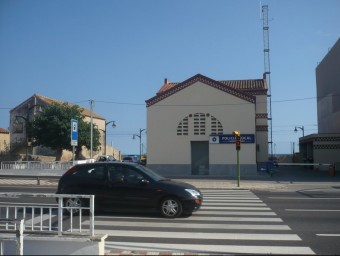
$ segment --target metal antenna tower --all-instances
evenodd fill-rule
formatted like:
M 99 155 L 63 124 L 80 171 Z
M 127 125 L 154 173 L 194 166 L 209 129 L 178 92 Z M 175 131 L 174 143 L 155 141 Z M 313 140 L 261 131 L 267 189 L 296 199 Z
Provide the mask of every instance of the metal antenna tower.
M 267 103 L 269 128 L 269 141 L 268 141 L 270 149 L 270 154 L 272 158 L 273 154 L 273 142 L 272 121 L 272 106 L 271 83 L 270 74 L 271 76 L 270 67 L 270 59 L 269 38 L 269 31 L 268 10 L 268 5 L 262 5 L 262 12 L 263 28 L 263 32 L 264 54 L 264 69 L 267 81 L 268 86 L 268 90 L 267 97 L 269 98 L 269 102 Z

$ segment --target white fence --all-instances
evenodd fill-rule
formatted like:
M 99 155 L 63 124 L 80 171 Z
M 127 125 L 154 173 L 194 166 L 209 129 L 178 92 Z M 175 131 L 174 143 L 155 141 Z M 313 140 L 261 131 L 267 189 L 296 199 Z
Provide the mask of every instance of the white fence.
M 73 165 L 73 161 L 64 162 L 58 161 L 50 162 L 30 161 L 5 161 L 1 163 L 1 169 L 33 169 L 37 170 L 50 169 L 67 170 Z
M 23 219 L 19 220 L 13 219 L 0 219 L 0 223 L 4 223 L 8 225 L 8 223 L 14 224 L 19 226 L 16 229 L 16 236 L 12 238 L 13 237 L 0 237 L 0 255 L 4 255 L 3 245 L 5 241 L 14 241 L 16 244 L 16 255 L 23 255 L 23 233 L 24 221 Z
M 30 203 L 0 202 L 0 218 L 5 219 L 24 219 L 24 231 L 35 232 L 44 232 L 61 235 L 66 234 L 78 234 L 94 236 L 94 195 L 80 195 L 58 194 L 48 194 L 14 193 L 0 193 L 0 198 L 5 199 L 5 198 L 13 200 L 15 198 L 51 198 L 57 203 L 53 204 L 35 204 L 31 202 Z M 88 206 L 78 206 L 80 205 L 68 206 L 65 205 L 65 200 L 70 198 L 88 202 Z M 0 231 L 10 231 L 14 232 L 17 228 L 17 223 L 0 223 Z M 86 227 L 83 223 L 85 217 L 89 224 Z
M 40 162 L 42 161 L 7 161 L 1 162 L 1 169 L 17 169 L 21 170 L 24 169 L 28 169 L 33 170 L 31 169 L 38 170 L 54 170 L 52 169 L 59 170 L 66 170 L 70 168 L 72 166 L 76 164 L 88 163 L 96 161 L 93 159 L 85 159 L 87 160 L 66 161 Z

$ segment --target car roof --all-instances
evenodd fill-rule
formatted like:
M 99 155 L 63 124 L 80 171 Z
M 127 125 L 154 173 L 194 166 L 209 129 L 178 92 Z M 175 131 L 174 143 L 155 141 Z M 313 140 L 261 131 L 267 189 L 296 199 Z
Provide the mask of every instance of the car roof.
M 129 162 L 125 162 L 111 161 L 108 161 L 104 162 L 98 162 L 88 163 L 78 164 L 74 166 L 78 166 L 95 165 L 108 165 L 106 164 L 115 165 L 120 165 L 131 166 L 135 166 L 139 165 L 137 163 Z

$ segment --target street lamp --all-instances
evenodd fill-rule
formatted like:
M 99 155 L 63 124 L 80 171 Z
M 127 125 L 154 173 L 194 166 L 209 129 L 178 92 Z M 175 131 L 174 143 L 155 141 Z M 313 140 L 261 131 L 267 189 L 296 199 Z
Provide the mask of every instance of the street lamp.
M 139 135 L 135 134 L 134 133 L 133 138 L 134 140 L 136 136 L 139 137 L 140 150 L 139 159 L 141 162 L 142 148 L 142 144 L 141 139 L 143 130 L 144 131 L 146 131 L 146 129 L 139 129 Z
M 115 121 L 110 121 L 105 123 L 104 138 L 105 136 L 104 141 L 105 145 L 104 150 L 104 155 L 106 155 L 106 144 L 107 146 L 106 140 L 106 136 L 107 138 L 106 133 L 106 126 L 110 124 L 111 122 L 112 124 L 112 128 L 115 128 L 116 126 Z
M 27 104 L 27 110 L 26 117 L 18 115 L 15 116 L 15 122 L 18 122 L 18 118 L 22 118 L 25 122 L 25 132 L 26 148 L 26 161 L 28 161 L 28 145 L 29 147 L 28 142 L 29 142 L 28 139 L 28 130 L 29 114 L 30 110 L 38 106 L 41 107 L 41 105 L 39 104 L 35 104 L 30 107 Z
M 303 138 L 304 136 L 304 126 L 301 127 L 295 126 L 294 132 L 297 132 L 299 128 L 301 131 L 302 129 Z
M 15 118 L 15 122 L 18 123 L 19 123 L 18 120 L 18 118 L 22 118 L 25 122 L 25 138 L 26 144 L 25 142 L 26 150 L 26 161 L 28 161 L 28 136 L 27 132 L 28 118 L 18 115 L 16 115 Z

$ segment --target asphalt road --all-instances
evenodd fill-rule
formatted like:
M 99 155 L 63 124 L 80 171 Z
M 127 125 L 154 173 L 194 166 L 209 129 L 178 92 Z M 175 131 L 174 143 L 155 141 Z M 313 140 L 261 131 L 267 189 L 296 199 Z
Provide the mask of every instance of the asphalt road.
M 256 195 L 272 209 L 295 233 L 299 235 L 308 246 L 318 255 L 340 255 L 340 186 L 327 186 L 327 184 L 315 182 L 306 187 L 293 191 L 254 191 Z
M 210 209 L 195 216 L 180 220 L 179 224 L 172 221 L 159 220 L 157 216 L 132 215 L 121 216 L 106 214 L 95 217 L 97 221 L 96 228 L 103 229 L 112 234 L 107 240 L 112 249 L 118 244 L 132 244 L 136 241 L 143 242 L 143 245 L 156 243 L 167 244 L 178 243 L 183 242 L 179 237 L 185 229 L 185 225 L 192 223 L 198 225 L 193 229 L 188 229 L 192 234 L 192 238 L 185 238 L 185 244 L 199 244 L 214 248 L 218 246 L 249 247 L 277 248 L 275 247 L 290 248 L 297 242 L 291 241 L 278 241 L 264 236 L 269 232 L 273 236 L 298 236 L 302 241 L 298 244 L 304 248 L 310 248 L 313 253 L 320 255 L 340 255 L 340 249 L 340 201 L 340 186 L 323 182 L 314 181 L 298 186 L 287 187 L 279 189 L 259 190 L 248 191 L 260 199 L 270 210 L 278 218 L 282 219 L 282 225 L 287 226 L 292 230 L 288 231 L 275 230 L 268 232 L 260 229 L 266 229 L 270 226 L 277 226 L 278 223 L 268 223 L 274 225 L 260 226 L 267 223 L 241 222 L 242 216 L 232 217 L 236 218 L 240 217 L 240 220 L 230 222 L 230 217 L 224 217 L 228 210 L 222 211 L 217 215 Z M 0 186 L 0 192 L 55 193 L 56 186 Z M 168 231 L 172 224 L 182 225 L 171 229 L 176 232 L 175 237 L 168 237 L 148 238 L 149 234 Z M 238 234 L 240 239 L 232 240 L 216 240 L 211 237 L 227 235 L 226 233 Z M 260 236 L 256 241 L 243 240 L 243 235 L 249 235 Z M 222 207 L 215 200 L 208 201 L 207 207 Z M 205 190 L 212 195 L 221 192 L 220 188 L 216 190 Z M 208 231 L 206 238 L 202 237 L 197 240 L 199 234 Z M 228 228 L 223 231 L 223 225 L 230 225 L 236 229 Z M 260 228 L 249 230 L 251 224 Z M 216 225 L 220 225 L 221 231 L 216 230 Z M 154 223 L 154 227 L 150 228 L 150 222 Z M 40 203 L 52 203 L 45 201 L 40 201 Z M 242 230 L 244 224 L 249 226 Z M 222 198 L 230 198 L 227 194 Z M 221 217 L 226 219 L 218 222 Z M 120 236 L 114 234 L 119 231 Z M 245 205 L 241 207 L 248 207 L 251 205 Z
M 195 179 L 190 181 L 201 188 L 206 195 L 204 208 L 189 218 L 172 221 L 161 219 L 157 216 L 143 215 L 122 215 L 102 214 L 96 217 L 96 229 L 111 234 L 107 240 L 108 249 L 121 248 L 138 248 L 134 245 L 139 244 L 143 247 L 156 246 L 153 251 L 163 247 L 177 249 L 181 246 L 187 252 L 186 246 L 190 248 L 197 248 L 196 253 L 202 248 L 211 252 L 218 250 L 225 252 L 229 250 L 240 250 L 241 253 L 271 254 L 297 254 L 301 249 L 302 254 L 333 255 L 340 255 L 340 174 L 330 178 L 325 172 L 317 172 L 304 169 L 281 169 L 273 177 L 263 176 L 253 179 L 242 179 L 241 184 L 251 190 L 244 190 L 230 189 L 234 181 L 224 180 Z M 56 185 L 43 186 L 27 185 L 4 184 L 0 186 L 0 192 L 56 193 Z M 40 203 L 54 203 L 40 197 Z M 240 210 L 233 210 L 234 206 Z M 260 248 L 264 251 L 256 251 Z

